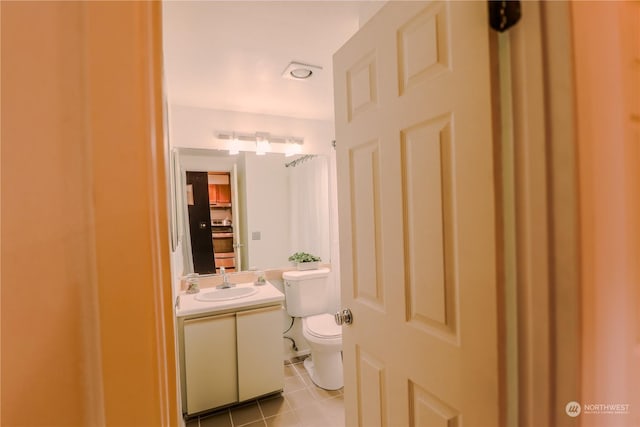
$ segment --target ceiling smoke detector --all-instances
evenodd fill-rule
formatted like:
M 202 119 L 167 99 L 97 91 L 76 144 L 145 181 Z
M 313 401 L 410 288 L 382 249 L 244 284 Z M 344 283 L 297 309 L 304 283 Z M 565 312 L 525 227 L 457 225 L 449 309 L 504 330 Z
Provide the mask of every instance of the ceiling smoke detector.
M 283 72 L 282 75 L 285 78 L 295 80 L 305 80 L 310 78 L 315 73 L 322 70 L 322 67 L 314 65 L 306 64 L 292 61 L 288 65 Z

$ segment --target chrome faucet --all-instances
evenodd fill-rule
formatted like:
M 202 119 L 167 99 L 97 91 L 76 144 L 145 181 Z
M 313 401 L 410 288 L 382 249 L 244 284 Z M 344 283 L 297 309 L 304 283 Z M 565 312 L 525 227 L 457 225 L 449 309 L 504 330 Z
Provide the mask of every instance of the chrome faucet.
M 220 289 L 224 289 L 228 288 L 235 287 L 235 284 L 229 282 L 227 273 L 226 272 L 225 267 L 220 267 L 220 274 L 222 274 L 223 281 L 222 284 L 216 286 L 216 288 Z

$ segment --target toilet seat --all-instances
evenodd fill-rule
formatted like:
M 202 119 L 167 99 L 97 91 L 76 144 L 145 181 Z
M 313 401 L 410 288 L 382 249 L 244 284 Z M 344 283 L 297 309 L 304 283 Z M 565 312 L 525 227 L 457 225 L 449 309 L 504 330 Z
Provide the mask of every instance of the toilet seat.
M 324 338 L 328 339 L 341 337 L 342 331 L 340 326 L 335 323 L 334 316 L 327 314 L 318 314 L 320 315 L 315 315 L 304 318 L 304 325 L 306 330 L 309 334 L 318 338 Z

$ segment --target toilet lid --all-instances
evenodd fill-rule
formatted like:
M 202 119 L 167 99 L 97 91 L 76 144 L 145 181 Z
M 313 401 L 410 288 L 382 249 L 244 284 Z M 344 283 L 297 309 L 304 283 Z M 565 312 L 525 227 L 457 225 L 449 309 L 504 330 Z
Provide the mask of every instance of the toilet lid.
M 326 314 L 322 314 L 311 316 L 305 318 L 307 330 L 313 335 L 319 337 L 333 338 L 341 336 L 341 327 L 335 323 L 334 315 Z

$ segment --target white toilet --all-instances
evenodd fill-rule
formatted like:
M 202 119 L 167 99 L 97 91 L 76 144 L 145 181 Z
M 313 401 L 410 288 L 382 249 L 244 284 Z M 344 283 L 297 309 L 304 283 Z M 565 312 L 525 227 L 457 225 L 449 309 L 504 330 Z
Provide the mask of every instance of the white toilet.
M 286 305 L 288 314 L 295 317 L 302 317 L 303 335 L 311 348 L 311 357 L 305 360 L 304 365 L 314 383 L 321 388 L 329 390 L 336 390 L 343 387 L 342 341 L 341 327 L 336 324 L 333 315 L 326 313 L 327 305 L 327 279 L 330 271 L 326 268 L 317 270 L 295 271 L 283 272 Z

